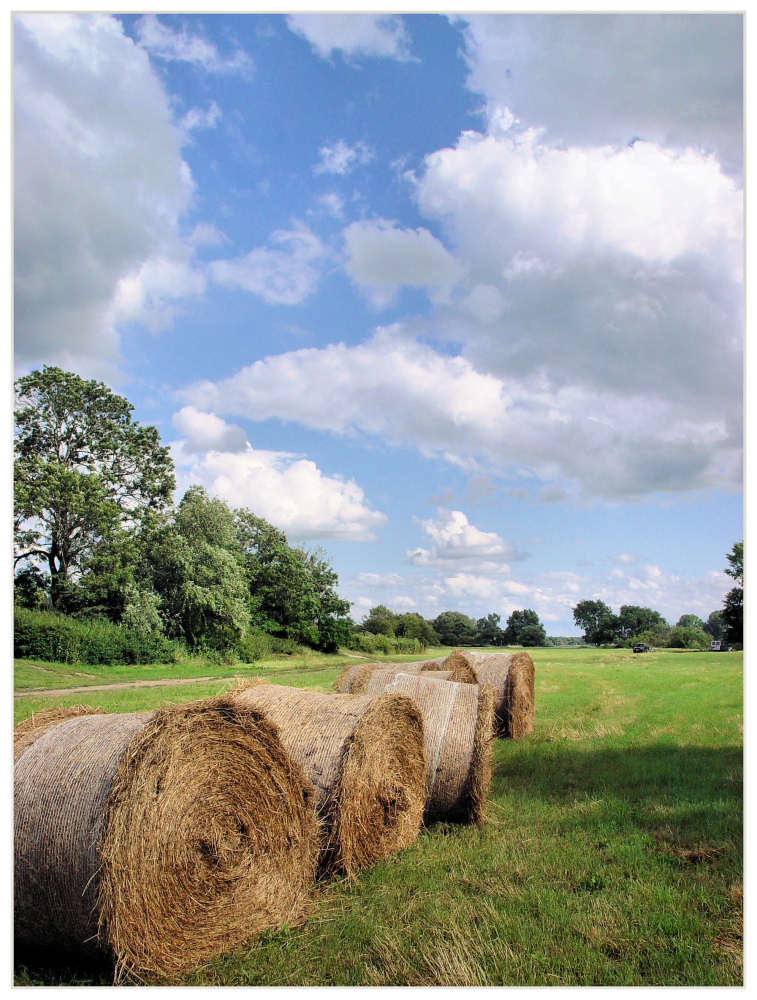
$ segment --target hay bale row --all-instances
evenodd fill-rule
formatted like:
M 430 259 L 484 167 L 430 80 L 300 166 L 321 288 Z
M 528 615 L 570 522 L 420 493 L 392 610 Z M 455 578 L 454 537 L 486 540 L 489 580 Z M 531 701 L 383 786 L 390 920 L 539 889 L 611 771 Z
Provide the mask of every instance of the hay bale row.
M 472 665 L 426 661 L 390 671 L 382 664 L 360 665 L 340 678 L 350 693 L 327 694 L 262 683 L 240 685 L 226 697 L 153 713 L 107 715 L 83 705 L 39 713 L 19 725 L 14 734 L 15 784 L 15 941 L 67 951 L 73 946 L 107 951 L 115 960 L 117 980 L 122 974 L 171 981 L 188 968 L 244 943 L 266 928 L 301 923 L 317 872 L 354 872 L 408 845 L 417 837 L 423 817 L 482 822 L 490 776 L 494 691 L 477 683 Z
M 275 727 L 259 713 L 242 709 L 223 698 L 156 712 L 120 715 L 74 713 L 48 726 L 26 727 L 35 736 L 18 756 L 14 769 L 15 939 L 18 944 L 61 951 L 103 949 L 114 958 L 117 979 L 124 974 L 170 980 L 188 968 L 242 944 L 266 928 L 302 922 L 318 859 L 319 831 L 310 784 L 283 747 Z
M 486 798 L 491 778 L 491 765 L 493 729 L 493 693 L 491 687 L 440 680 L 425 673 L 417 674 L 377 670 L 371 674 L 364 692 L 365 696 L 374 697 L 396 692 L 410 697 L 420 710 L 423 720 L 426 761 L 426 802 L 424 816 L 426 821 L 438 819 L 479 823 L 484 823 Z

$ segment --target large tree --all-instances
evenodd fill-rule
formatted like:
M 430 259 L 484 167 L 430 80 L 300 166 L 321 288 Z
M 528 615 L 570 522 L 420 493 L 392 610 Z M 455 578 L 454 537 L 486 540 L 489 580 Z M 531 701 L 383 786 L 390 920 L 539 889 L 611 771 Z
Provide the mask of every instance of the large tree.
M 452 646 L 474 645 L 476 638 L 476 623 L 463 613 L 455 611 L 444 611 L 432 623 L 434 630 L 440 638 L 442 644 Z
M 205 646 L 220 650 L 235 646 L 248 630 L 250 622 L 247 582 L 237 541 L 233 514 L 221 500 L 209 497 L 203 486 L 192 486 L 187 491 L 177 509 L 174 523 L 154 533 L 148 547 L 147 560 L 152 572 L 151 587 L 159 597 L 166 631 L 170 636 L 182 639 L 193 649 Z
M 161 445 L 157 428 L 141 425 L 132 419 L 133 406 L 124 398 L 112 392 L 103 382 L 83 380 L 79 375 L 47 365 L 17 380 L 14 445 L 14 566 L 28 562 L 46 567 L 53 606 L 62 608 L 70 580 L 99 542 L 124 528 L 138 526 L 148 515 L 162 513 L 170 504 L 175 481 L 169 450 Z
M 537 642 L 529 641 L 529 645 L 546 645 L 546 634 L 535 610 L 531 609 L 516 609 L 509 615 L 504 633 L 505 643 L 509 645 L 523 645 L 522 636 L 525 629 L 540 629 L 544 636 L 544 642 Z M 531 631 L 528 634 L 531 639 L 539 633 Z
M 726 596 L 722 615 L 725 628 L 725 635 L 728 642 L 743 643 L 743 542 L 738 542 L 733 545 L 731 552 L 726 555 L 729 565 L 725 572 L 735 580 L 737 586 L 730 590 Z
M 476 623 L 477 632 L 476 639 L 476 643 L 480 645 L 493 646 L 500 646 L 506 643 L 505 633 L 500 624 L 500 615 L 496 613 L 490 613 L 484 618 L 478 619 Z
M 247 509 L 241 508 L 234 512 L 236 536 L 247 579 L 249 605 L 253 627 L 327 651 L 333 651 L 346 642 L 351 626 L 347 617 L 350 605 L 337 594 L 338 577 L 321 550 L 310 552 L 290 546 L 283 532 Z
M 659 612 L 647 607 L 631 605 L 622 605 L 616 620 L 616 627 L 617 637 L 622 640 L 627 640 L 650 630 L 654 630 L 661 626 L 667 626 L 666 621 Z
M 599 646 L 604 643 L 614 642 L 618 633 L 618 620 L 610 607 L 600 600 L 583 600 L 572 610 L 575 624 L 584 629 L 584 638 L 586 643 Z

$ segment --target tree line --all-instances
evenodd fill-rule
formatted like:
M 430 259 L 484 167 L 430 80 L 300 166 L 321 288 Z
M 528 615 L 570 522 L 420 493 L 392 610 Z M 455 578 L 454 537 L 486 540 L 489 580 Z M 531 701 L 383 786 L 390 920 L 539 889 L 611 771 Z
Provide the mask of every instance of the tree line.
M 642 642 L 661 647 L 702 649 L 709 648 L 712 640 L 724 640 L 731 645 L 741 645 L 743 641 L 743 542 L 737 542 L 726 555 L 729 565 L 725 572 L 734 579 L 736 586 L 726 595 L 723 608 L 710 612 L 706 622 L 694 614 L 683 614 L 673 627 L 656 611 L 647 607 L 628 605 L 621 606 L 618 615 L 602 600 L 582 600 L 573 609 L 574 623 L 584 630 L 584 639 L 586 643 L 598 646 L 608 644 L 619 646 L 631 646 Z
M 503 646 L 507 645 L 544 646 L 549 644 L 546 632 L 535 611 L 531 609 L 516 610 L 511 613 L 504 629 L 500 626 L 501 616 L 493 612 L 476 620 L 458 611 L 444 611 L 433 619 L 424 619 L 418 612 L 396 613 L 384 605 L 377 605 L 369 610 L 358 629 L 363 633 L 393 637 L 418 639 L 423 645 L 472 646 Z

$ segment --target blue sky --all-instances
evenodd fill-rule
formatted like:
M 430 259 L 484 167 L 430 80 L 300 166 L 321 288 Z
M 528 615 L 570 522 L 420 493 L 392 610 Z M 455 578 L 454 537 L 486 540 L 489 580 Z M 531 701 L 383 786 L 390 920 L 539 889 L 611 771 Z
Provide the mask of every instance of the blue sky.
M 75 15 L 19 14 L 14 17 L 15 374 L 51 362 L 107 382 L 172 444 L 180 493 L 192 482 L 279 525 L 295 543 L 326 548 L 357 621 L 377 602 L 430 617 L 450 608 L 475 616 L 534 607 L 550 634 L 576 634 L 570 608 L 584 597 L 652 606 L 674 623 L 682 613 L 710 614 L 730 587 L 724 555 L 741 536 L 743 286 L 741 17 L 729 14 L 515 15 L 245 14 Z

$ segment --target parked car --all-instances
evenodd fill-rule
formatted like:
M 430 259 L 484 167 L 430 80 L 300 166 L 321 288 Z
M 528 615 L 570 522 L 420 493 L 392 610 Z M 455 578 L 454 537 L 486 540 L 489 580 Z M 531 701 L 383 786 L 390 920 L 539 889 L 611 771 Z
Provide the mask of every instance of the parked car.
M 650 646 L 645 643 L 638 643 L 633 646 L 633 653 L 644 653 L 650 651 Z
M 711 642 L 710 651 L 730 651 L 733 649 L 728 644 L 726 640 L 712 640 Z

